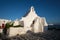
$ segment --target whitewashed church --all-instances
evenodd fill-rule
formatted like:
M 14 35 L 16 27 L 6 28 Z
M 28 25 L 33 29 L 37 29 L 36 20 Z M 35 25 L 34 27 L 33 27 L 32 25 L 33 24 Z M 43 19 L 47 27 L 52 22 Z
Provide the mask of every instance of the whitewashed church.
M 14 30 L 14 31 L 12 30 L 12 28 L 10 28 L 10 33 L 12 35 L 13 34 L 14 35 L 16 33 L 18 34 L 18 33 L 21 33 L 22 32 L 22 35 L 24 32 L 27 32 L 29 30 L 35 33 L 44 32 L 44 31 L 47 31 L 48 27 L 47 26 L 49 25 L 47 24 L 45 17 L 41 17 L 37 15 L 35 11 L 33 6 L 31 6 L 30 10 L 27 13 L 27 14 L 22 17 L 22 19 L 19 20 L 19 22 L 17 20 L 15 21 L 14 25 L 19 25 L 19 24 L 22 24 L 24 27 L 20 27 L 19 31 L 20 29 L 23 30 L 23 31 L 17 33 L 17 31 Z M 16 32 L 14 33 L 14 31 Z M 23 23 L 20 22 L 23 22 Z M 12 31 L 12 32 L 11 32 Z M 13 32 L 13 33 L 12 33 Z
M 47 23 L 45 17 L 39 17 L 36 13 L 33 6 L 32 6 L 26 15 L 23 15 L 25 16 L 21 18 L 23 19 L 19 20 L 24 22 L 24 28 L 27 30 L 25 31 L 30 30 L 31 30 L 36 33 L 39 32 L 43 32 L 48 29 L 45 29 L 48 27 L 45 27 L 49 25 Z

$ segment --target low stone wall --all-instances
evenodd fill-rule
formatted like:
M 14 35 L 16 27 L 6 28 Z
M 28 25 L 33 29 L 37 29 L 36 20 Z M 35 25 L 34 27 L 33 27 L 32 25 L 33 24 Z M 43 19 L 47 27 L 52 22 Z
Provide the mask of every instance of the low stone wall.
M 22 27 L 10 27 L 8 33 L 9 31 L 8 35 L 9 37 L 18 35 L 19 33 L 19 35 L 24 34 L 25 34 L 24 28 Z

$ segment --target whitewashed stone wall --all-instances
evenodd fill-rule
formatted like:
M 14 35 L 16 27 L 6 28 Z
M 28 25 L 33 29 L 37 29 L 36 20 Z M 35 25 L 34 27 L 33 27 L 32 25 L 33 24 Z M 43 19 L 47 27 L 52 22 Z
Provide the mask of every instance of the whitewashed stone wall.
M 0 29 L 0 33 L 3 33 L 3 29 Z
M 16 34 L 22 35 L 20 34 L 25 34 L 24 28 L 22 27 L 10 27 L 9 30 L 9 36 L 8 34 L 9 37 L 14 36 L 18 35 Z
M 15 20 L 13 26 L 19 25 L 19 21 L 17 20 Z

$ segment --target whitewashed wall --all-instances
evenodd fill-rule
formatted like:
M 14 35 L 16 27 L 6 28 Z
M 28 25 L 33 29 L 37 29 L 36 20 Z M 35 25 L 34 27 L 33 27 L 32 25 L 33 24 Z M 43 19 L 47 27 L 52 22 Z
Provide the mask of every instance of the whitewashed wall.
M 14 36 L 18 35 L 16 34 L 22 35 L 20 34 L 25 34 L 24 28 L 22 27 L 10 27 L 9 30 L 9 36 L 8 34 L 9 37 Z
M 0 33 L 3 33 L 3 29 L 0 29 Z

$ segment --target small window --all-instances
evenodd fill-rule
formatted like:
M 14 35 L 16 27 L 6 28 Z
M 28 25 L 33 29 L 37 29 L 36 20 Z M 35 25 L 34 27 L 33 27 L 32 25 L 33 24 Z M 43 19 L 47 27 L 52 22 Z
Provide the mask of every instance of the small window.
M 31 27 L 33 27 L 35 22 L 35 21 L 34 19 L 31 25 Z
M 35 22 L 36 21 L 33 21 L 33 25 Z

